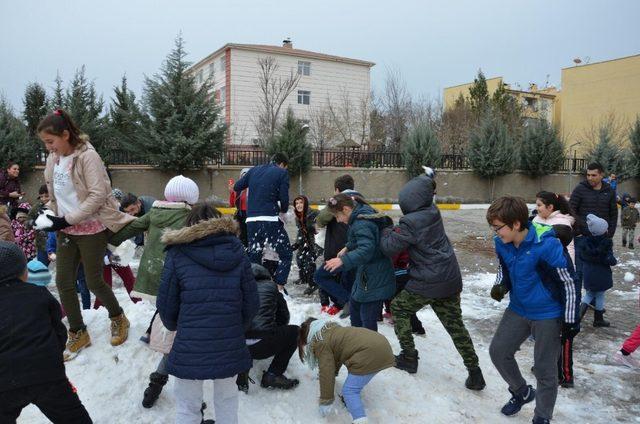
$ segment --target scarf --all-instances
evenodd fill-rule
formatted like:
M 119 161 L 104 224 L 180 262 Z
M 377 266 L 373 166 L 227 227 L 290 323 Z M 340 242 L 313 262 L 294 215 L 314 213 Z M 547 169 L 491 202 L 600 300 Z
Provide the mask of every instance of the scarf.
M 317 319 L 319 320 L 312 321 L 309 328 L 309 332 L 307 338 L 307 346 L 304 357 L 306 363 L 312 371 L 318 367 L 317 357 L 313 353 L 312 344 L 318 341 L 323 341 L 323 335 L 322 331 L 328 328 L 339 326 L 338 322 L 322 319 Z

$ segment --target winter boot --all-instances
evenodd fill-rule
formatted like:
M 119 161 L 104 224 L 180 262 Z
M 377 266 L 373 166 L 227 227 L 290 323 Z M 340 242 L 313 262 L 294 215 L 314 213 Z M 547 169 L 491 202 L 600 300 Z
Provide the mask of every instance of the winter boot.
M 144 408 L 151 408 L 155 403 L 159 397 L 165 384 L 167 383 L 168 379 L 168 375 L 160 374 L 156 372 L 152 372 L 149 377 L 150 380 L 149 385 L 144 392 L 142 404 Z
M 310 296 L 314 294 L 314 292 L 319 288 L 315 285 L 311 285 L 311 286 L 304 290 L 303 294 L 307 296 Z
M 396 362 L 395 367 L 402 370 L 406 371 L 411 374 L 416 374 L 418 367 L 418 355 L 417 351 L 410 353 L 403 350 L 400 354 L 395 356 Z
M 515 393 L 510 390 L 512 397 L 507 404 L 505 404 L 501 410 L 502 413 L 507 416 L 511 416 L 516 414 L 521 410 L 522 406 L 534 400 L 536 391 L 531 385 L 527 385 Z
M 201 424 L 215 424 L 215 420 L 211 419 L 205 419 L 204 416 L 204 410 L 206 410 L 207 406 L 207 405 L 204 401 L 201 406 L 201 410 L 200 410 L 202 418 L 201 420 Z
M 587 312 L 589 307 L 587 304 L 583 303 L 581 303 L 580 306 L 580 312 L 579 310 L 580 316 L 580 317 L 581 322 L 584 316 L 585 316 Z
M 282 375 L 275 375 L 264 370 L 263 375 L 261 382 L 261 387 L 266 388 L 275 388 L 279 389 L 288 390 L 293 388 L 299 384 L 299 381 L 296 379 L 289 379 Z
M 243 372 L 238 374 L 237 376 L 236 383 L 238 387 L 238 390 L 244 392 L 244 393 L 248 393 L 249 389 L 249 382 L 250 382 L 255 385 L 255 381 L 250 378 L 249 375 L 248 370 L 247 372 Z
M 120 345 L 126 341 L 128 337 L 128 332 L 130 324 L 123 311 L 121 314 L 115 317 L 111 318 L 111 345 L 116 346 Z
M 467 389 L 474 390 L 482 390 L 485 388 L 486 384 L 484 379 L 480 367 L 468 369 L 469 376 L 466 380 L 465 385 Z
M 622 240 L 622 246 L 625 247 L 626 247 L 627 243 L 626 239 L 624 237 Z
M 596 327 L 608 327 L 610 326 L 610 322 L 606 321 L 603 317 L 604 311 L 600 311 L 596 310 L 595 312 L 594 310 L 594 319 L 593 326 Z
M 86 328 L 79 330 L 76 332 L 68 331 L 68 339 L 65 350 L 63 354 L 64 361 L 68 361 L 74 358 L 79 352 L 81 350 L 91 345 L 91 340 Z
M 536 416 L 535 415 L 532 421 L 532 424 L 550 424 L 550 420 Z
M 631 242 L 630 242 L 628 247 L 630 248 L 628 249 L 634 249 L 634 244 Z

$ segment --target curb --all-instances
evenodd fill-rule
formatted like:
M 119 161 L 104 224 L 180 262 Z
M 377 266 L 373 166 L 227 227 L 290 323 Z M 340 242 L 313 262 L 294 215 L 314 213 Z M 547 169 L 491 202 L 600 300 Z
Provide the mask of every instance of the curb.
M 455 204 L 437 204 L 437 207 L 441 210 L 449 210 L 472 209 L 487 209 L 490 205 L 462 205 L 457 203 Z M 400 210 L 400 206 L 397 204 L 377 204 L 375 203 L 370 205 L 375 209 L 381 211 Z M 236 209 L 229 207 L 218 207 L 217 209 L 223 214 L 227 215 L 231 215 L 235 213 Z M 309 206 L 312 209 L 318 210 L 323 209 L 325 205 L 314 204 Z M 478 207 L 473 207 L 469 208 L 464 206 L 480 206 Z

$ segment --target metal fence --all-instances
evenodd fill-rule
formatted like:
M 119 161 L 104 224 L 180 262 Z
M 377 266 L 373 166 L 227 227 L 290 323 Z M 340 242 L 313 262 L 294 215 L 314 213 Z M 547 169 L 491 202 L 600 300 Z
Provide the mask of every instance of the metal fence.
M 312 154 L 312 166 L 316 167 L 367 168 L 401 168 L 405 167 L 401 152 L 395 151 L 373 151 L 353 149 L 313 149 Z M 222 151 L 217 157 L 204 162 L 208 165 L 219 166 L 224 165 L 247 166 L 254 166 L 267 163 L 270 157 L 262 148 L 229 148 Z M 435 168 L 451 170 L 471 170 L 467 155 L 456 154 L 443 154 Z M 147 165 L 144 159 L 128 151 L 112 151 L 105 161 L 111 165 Z M 587 165 L 586 159 L 580 158 L 565 158 L 559 171 L 577 173 L 583 172 Z M 47 156 L 42 151 L 38 158 L 43 166 Z

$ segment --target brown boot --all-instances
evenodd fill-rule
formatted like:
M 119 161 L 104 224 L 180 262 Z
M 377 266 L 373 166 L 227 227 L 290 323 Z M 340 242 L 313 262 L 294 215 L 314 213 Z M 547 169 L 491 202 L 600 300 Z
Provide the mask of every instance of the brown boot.
M 121 314 L 115 317 L 111 318 L 111 345 L 116 346 L 120 345 L 126 341 L 128 337 L 128 332 L 130 324 L 123 312 Z
M 89 335 L 86 329 L 81 329 L 76 332 L 68 331 L 68 339 L 65 350 L 63 354 L 64 361 L 68 361 L 74 358 L 79 352 L 81 350 L 91 345 L 91 340 Z

